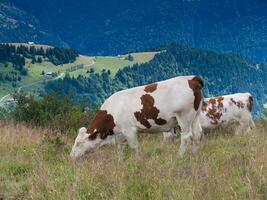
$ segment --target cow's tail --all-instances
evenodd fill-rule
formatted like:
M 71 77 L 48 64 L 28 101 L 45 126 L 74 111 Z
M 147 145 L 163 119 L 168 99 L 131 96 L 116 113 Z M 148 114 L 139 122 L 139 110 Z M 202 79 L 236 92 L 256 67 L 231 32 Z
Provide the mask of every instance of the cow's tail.
M 196 76 L 191 80 L 198 82 L 198 83 L 202 90 L 203 86 L 204 88 L 204 83 L 201 77 L 197 76 Z
M 253 108 L 253 97 L 250 93 L 248 99 L 247 104 L 247 108 L 250 113 L 251 116 L 250 117 L 249 125 L 251 129 L 254 129 L 256 127 L 254 122 L 252 118 L 252 113 L 251 115 Z
M 193 123 L 192 126 L 194 134 L 198 139 L 198 143 L 199 142 L 201 141 L 203 137 L 203 133 L 202 128 L 200 122 L 200 115 L 204 100 L 203 90 L 202 92 L 202 90 L 204 86 L 204 82 L 203 81 L 199 76 L 195 76 L 192 80 L 196 86 L 195 89 L 195 94 L 194 92 L 195 98 L 194 107 L 197 112 Z M 199 103 L 197 104 L 196 105 L 196 100 L 198 101 L 199 99 Z
M 195 99 L 194 102 L 194 109 L 198 112 L 200 112 L 203 102 L 204 99 L 202 89 L 204 87 L 204 83 L 202 79 L 198 76 L 194 76 L 191 80 L 187 81 L 189 82 L 189 86 L 193 91 Z
M 198 82 L 200 88 L 201 100 L 198 110 L 198 116 L 200 113 L 203 105 L 204 99 L 203 91 L 202 90 L 204 86 L 204 82 L 202 78 L 198 76 L 197 76 L 194 78 L 196 82 Z
M 253 108 L 253 99 L 252 95 L 249 95 L 247 103 L 247 108 L 249 112 L 252 112 Z

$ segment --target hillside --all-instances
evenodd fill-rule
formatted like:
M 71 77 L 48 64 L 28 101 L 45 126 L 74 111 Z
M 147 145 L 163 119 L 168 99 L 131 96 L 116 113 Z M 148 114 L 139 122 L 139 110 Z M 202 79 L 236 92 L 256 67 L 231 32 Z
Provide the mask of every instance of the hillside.
M 194 47 L 226 52 L 231 52 L 243 54 L 261 61 L 266 61 L 267 43 L 267 2 L 262 0 L 196 0 L 192 1 L 182 0 L 152 0 L 148 1 L 134 0 L 101 0 L 103 1 L 91 0 L 68 1 L 62 0 L 47 0 L 45 4 L 40 0 L 10 0 L 16 7 L 31 16 L 35 17 L 45 29 L 52 31 L 54 35 L 65 42 L 72 48 L 76 49 L 83 54 L 104 55 L 114 55 L 121 54 L 126 51 L 137 50 L 142 51 L 143 49 L 171 43 L 172 42 L 185 43 Z M 14 39 L 19 37 L 10 35 Z
M 258 128 L 253 135 L 233 136 L 230 131 L 219 131 L 211 133 L 206 137 L 198 154 L 194 157 L 189 151 L 183 159 L 178 156 L 179 139 L 172 145 L 162 144 L 162 134 L 143 134 L 139 135 L 141 151 L 141 160 L 134 161 L 132 152 L 128 150 L 126 162 L 118 163 L 118 153 L 115 146 L 104 146 L 83 160 L 74 162 L 70 159 L 69 154 L 75 136 L 71 137 L 56 134 L 48 129 L 44 129 L 29 127 L 19 124 L 7 124 L 0 122 L 0 199 L 95 199 L 146 199 L 150 200 L 173 199 L 203 199 L 207 200 L 222 199 L 234 200 L 255 199 L 263 200 L 267 198 L 267 144 L 266 125 L 257 123 Z
M 21 43 L 2 43 L 0 46 L 0 81 L 1 95 L 3 95 L 10 90 L 20 89 L 29 85 L 51 79 L 57 76 L 59 77 L 62 72 L 58 71 L 57 65 L 64 66 L 77 61 L 78 54 L 76 51 L 68 49 L 55 47 L 44 45 L 30 45 Z M 50 77 L 47 76 L 47 72 L 52 73 Z M 49 62 L 52 67 L 48 68 Z
M 0 46 L 0 98 L 16 90 L 21 89 L 28 92 L 31 91 L 39 92 L 43 90 L 45 83 L 59 78 L 63 78 L 67 73 L 72 77 L 77 77 L 80 75 L 87 76 L 90 70 L 99 73 L 103 70 L 110 71 L 111 75 L 115 75 L 118 70 L 126 66 L 131 66 L 136 63 L 144 63 L 149 61 L 159 52 L 147 52 L 131 53 L 132 59 L 131 61 L 127 59 L 128 54 L 114 57 L 110 56 L 101 56 L 93 57 L 81 55 L 78 56 L 75 61 L 68 63 L 56 65 L 52 62 L 47 57 L 45 58 L 41 55 L 36 54 L 36 55 L 31 54 L 31 52 L 27 52 L 24 59 L 19 62 L 17 67 L 14 67 L 14 62 L 17 62 L 15 58 L 7 57 L 8 60 L 2 60 L 5 58 L 1 58 L 5 55 L 5 51 L 1 47 L 2 43 Z M 25 50 L 21 46 L 29 49 L 33 48 L 37 49 L 31 51 L 34 52 L 43 49 L 42 51 L 46 51 L 48 49 L 53 49 L 53 46 L 34 44 L 35 45 L 30 45 L 26 43 L 8 43 L 14 47 L 23 49 L 21 51 Z M 27 71 L 24 75 L 21 75 L 21 71 L 19 69 Z M 39 57 L 41 57 L 41 62 L 37 62 L 38 60 Z M 47 77 L 46 73 L 54 73 L 48 76 Z M 33 63 L 33 56 L 36 61 Z
M 26 12 L 22 9 L 20 9 L 7 1 L 0 0 L 0 5 L 0 42 L 34 42 L 66 46 L 66 44 L 57 36 L 51 32 L 45 29 L 40 25 L 40 21 L 34 16 Z
M 116 91 L 127 88 L 143 85 L 181 75 L 191 75 L 193 74 L 200 75 L 204 78 L 205 82 L 204 92 L 206 97 L 241 92 L 250 92 L 254 96 L 255 102 L 255 114 L 259 115 L 262 114 L 263 105 L 267 99 L 266 81 L 267 75 L 267 66 L 257 64 L 252 61 L 242 57 L 229 54 L 225 54 L 199 49 L 193 48 L 183 45 L 171 45 L 166 50 L 161 53 L 156 55 L 150 62 L 142 64 L 136 64 L 119 70 L 114 77 L 105 71 L 100 74 L 91 73 L 85 77 L 78 77 L 77 79 L 69 77 L 65 77 L 64 79 L 46 84 L 46 90 L 50 92 L 60 92 L 67 95 L 70 91 L 75 93 L 78 99 L 89 98 L 91 104 L 98 105 L 102 103 L 106 98 Z

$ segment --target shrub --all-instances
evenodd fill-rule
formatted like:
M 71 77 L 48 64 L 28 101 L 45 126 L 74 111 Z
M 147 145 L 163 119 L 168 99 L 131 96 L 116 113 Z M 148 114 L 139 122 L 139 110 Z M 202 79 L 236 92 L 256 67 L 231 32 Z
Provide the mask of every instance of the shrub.
M 27 76 L 28 72 L 27 68 L 23 67 L 21 71 L 21 75 L 26 76 Z
M 134 61 L 134 57 L 130 54 L 124 59 L 130 61 Z
M 72 99 L 73 99 L 71 95 L 64 96 L 57 94 L 45 94 L 43 98 L 36 98 L 32 95 L 27 96 L 23 93 L 17 93 L 13 95 L 16 102 L 14 110 L 12 114 L 13 118 L 16 122 L 25 122 L 32 125 L 36 126 L 47 127 L 60 131 L 61 133 L 65 133 L 76 132 L 78 128 L 82 126 L 86 126 L 91 119 L 94 114 L 94 111 L 85 111 L 85 107 L 81 104 L 75 105 Z
M 42 61 L 42 57 L 38 57 L 37 60 L 38 63 L 42 63 L 43 59 Z

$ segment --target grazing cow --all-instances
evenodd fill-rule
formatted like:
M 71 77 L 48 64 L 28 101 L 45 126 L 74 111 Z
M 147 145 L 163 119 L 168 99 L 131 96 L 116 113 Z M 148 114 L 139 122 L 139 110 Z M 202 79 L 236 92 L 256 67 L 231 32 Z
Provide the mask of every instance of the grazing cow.
M 126 142 L 135 152 L 138 157 L 138 148 L 137 131 L 156 132 L 169 131 L 176 126 L 178 121 L 181 128 L 181 143 L 179 153 L 181 156 L 185 153 L 188 139 L 193 138 L 193 152 L 196 152 L 201 136 L 201 128 L 198 119 L 203 101 L 202 89 L 203 85 L 201 78 L 194 76 L 181 76 L 144 86 L 137 87 L 117 92 L 108 98 L 103 104 L 88 128 L 81 128 L 79 131 L 70 155 L 74 158 L 80 157 L 102 145 L 108 143 L 114 138 L 118 144 L 119 154 L 122 159 Z
M 202 128 L 205 129 L 220 127 L 224 127 L 230 124 L 234 123 L 238 123 L 235 133 L 238 134 L 242 132 L 249 133 L 255 126 L 251 114 L 253 106 L 253 96 L 249 93 L 238 93 L 234 94 L 216 97 L 206 98 L 203 103 L 201 111 L 199 120 Z M 169 141 L 173 141 L 175 134 L 172 132 L 163 132 L 164 141 L 168 142 Z
M 200 121 L 202 128 L 207 128 L 224 127 L 234 122 L 239 124 L 236 130 L 236 134 L 243 132 L 247 133 L 251 131 L 251 129 L 255 127 L 252 117 L 251 113 L 253 108 L 253 96 L 249 93 L 235 93 L 237 94 L 225 95 L 226 96 L 213 97 L 206 99 L 203 104 L 202 109 L 200 116 Z

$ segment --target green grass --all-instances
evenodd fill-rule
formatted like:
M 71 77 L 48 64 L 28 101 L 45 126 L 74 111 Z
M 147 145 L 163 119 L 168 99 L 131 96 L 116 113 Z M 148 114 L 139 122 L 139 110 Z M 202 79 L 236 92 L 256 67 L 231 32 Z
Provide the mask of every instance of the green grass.
M 120 69 L 126 66 L 132 65 L 135 63 L 124 59 L 124 58 L 113 57 L 103 56 L 98 56 L 95 58 L 96 62 L 94 66 L 96 72 L 101 72 L 103 69 L 110 70 L 112 74 L 114 74 Z
M 133 61 L 126 60 L 125 58 L 126 58 L 128 54 L 115 57 L 109 56 L 99 56 L 95 57 L 96 65 L 95 63 L 94 67 L 97 72 L 101 72 L 103 69 L 110 70 L 113 75 L 120 69 L 126 66 L 131 66 L 136 63 L 140 63 L 139 64 L 147 62 L 154 58 L 154 57 L 158 52 L 142 52 L 138 53 L 131 53 L 134 59 Z
M 14 91 L 14 89 L 10 84 L 2 83 L 1 82 L 0 89 L 0 98 L 1 98 L 6 95 Z
M 141 149 L 141 159 L 137 161 L 133 159 L 132 153 L 128 148 L 126 161 L 119 164 L 117 149 L 113 146 L 103 147 L 86 158 L 88 159 L 75 162 L 68 157 L 74 138 L 59 135 L 55 136 L 55 132 L 48 130 L 38 129 L 26 126 L 0 123 L 0 197 L 24 199 L 136 199 L 197 199 L 201 200 L 228 199 L 267 199 L 267 144 L 266 125 L 257 129 L 253 135 L 235 136 L 224 130 L 206 137 L 198 154 L 194 156 L 188 151 L 184 158 L 178 158 L 179 139 L 172 145 L 162 144 L 161 134 L 141 134 L 139 138 Z
M 84 64 L 84 69 L 68 73 L 71 75 L 76 76 L 79 74 L 84 75 L 86 75 L 86 71 L 89 69 L 89 65 L 93 62 L 93 58 L 92 57 L 84 56 L 80 55 L 75 62 L 58 66 L 53 65 L 51 62 L 47 62 L 45 61 L 41 63 L 37 63 L 33 64 L 30 63 L 30 60 L 27 60 L 26 66 L 28 67 L 29 71 L 29 75 L 32 77 L 38 77 L 39 79 L 43 77 L 42 74 L 41 76 L 42 71 L 47 72 L 51 71 L 52 72 L 61 73 L 65 73 L 67 69 L 72 68 L 70 67 L 76 66 L 80 64 Z

